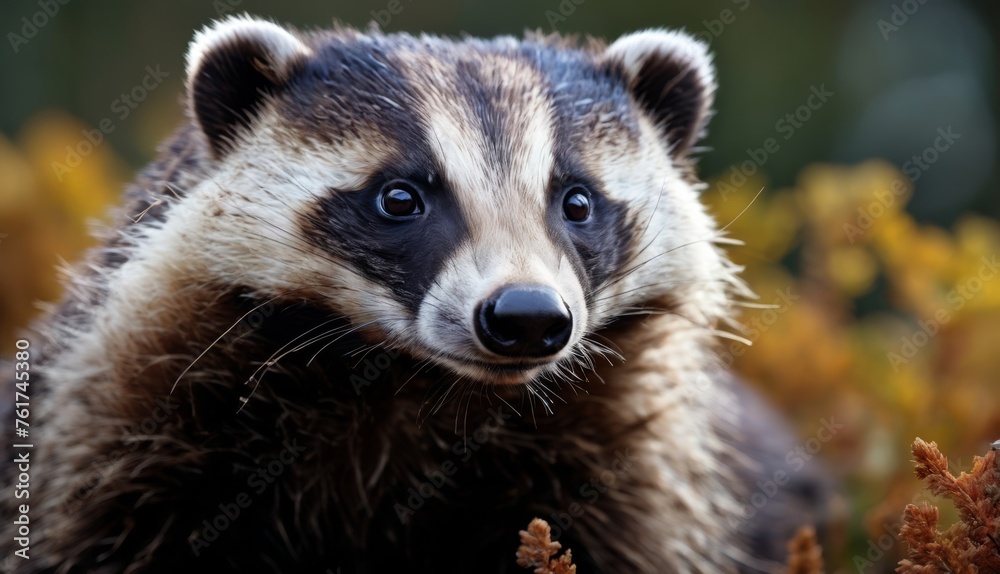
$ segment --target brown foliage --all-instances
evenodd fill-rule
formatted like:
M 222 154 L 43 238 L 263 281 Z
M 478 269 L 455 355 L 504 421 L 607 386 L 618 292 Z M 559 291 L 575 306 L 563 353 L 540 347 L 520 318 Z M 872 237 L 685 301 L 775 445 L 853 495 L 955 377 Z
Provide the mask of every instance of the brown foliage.
M 917 477 L 925 482 L 927 490 L 936 495 L 945 497 L 955 504 L 961 520 L 942 532 L 938 530 L 939 509 L 926 503 L 919 506 L 909 504 L 904 511 L 904 521 L 899 535 L 909 546 L 909 558 L 900 561 L 897 573 L 919 574 L 1000 572 L 1000 475 L 1000 461 L 996 446 L 984 457 L 976 457 L 971 473 L 962 472 L 957 478 L 949 472 L 947 459 L 933 442 L 926 442 L 917 437 L 913 447 Z
M 534 568 L 534 574 L 576 574 L 576 567 L 572 562 L 572 552 L 568 549 L 559 559 L 553 558 L 561 548 L 561 543 L 551 540 L 551 528 L 545 520 L 535 518 L 530 523 L 527 530 L 520 531 L 521 545 L 517 552 L 517 564 L 524 568 Z
M 823 574 L 822 547 L 818 544 L 815 530 L 810 526 L 803 526 L 797 531 L 796 535 L 788 545 L 789 552 L 788 567 L 788 574 Z

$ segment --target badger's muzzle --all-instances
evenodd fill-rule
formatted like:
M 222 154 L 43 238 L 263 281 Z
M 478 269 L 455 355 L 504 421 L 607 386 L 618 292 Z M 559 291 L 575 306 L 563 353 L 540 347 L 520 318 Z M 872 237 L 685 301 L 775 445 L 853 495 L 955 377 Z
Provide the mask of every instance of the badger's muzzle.
M 477 337 L 486 348 L 499 355 L 507 357 L 525 357 L 538 358 L 554 355 L 564 348 L 569 341 L 573 326 L 573 318 L 569 307 L 555 290 L 547 286 L 514 284 L 501 287 L 476 307 L 474 321 Z

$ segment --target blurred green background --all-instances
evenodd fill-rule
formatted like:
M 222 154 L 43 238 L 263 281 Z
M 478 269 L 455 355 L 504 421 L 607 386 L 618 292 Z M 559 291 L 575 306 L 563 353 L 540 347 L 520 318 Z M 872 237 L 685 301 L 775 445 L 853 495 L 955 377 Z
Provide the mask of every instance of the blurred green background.
M 906 547 L 884 535 L 897 527 L 902 506 L 920 498 L 907 453 L 914 436 L 937 441 L 959 471 L 1000 434 L 1000 285 L 984 262 L 1000 253 L 997 81 L 1000 5 L 997 1 L 897 0 L 826 2 L 771 0 L 639 2 L 591 0 L 493 1 L 422 0 L 331 2 L 231 0 L 130 3 L 101 0 L 33 0 L 0 3 L 0 68 L 4 79 L 0 98 L 0 352 L 8 353 L 16 333 L 38 313 L 32 302 L 57 300 L 60 290 L 52 268 L 61 261 L 75 261 L 87 246 L 88 221 L 103 220 L 133 172 L 153 157 L 157 144 L 182 121 L 184 55 L 193 31 L 226 13 L 248 12 L 306 29 L 328 26 L 335 19 L 361 28 L 378 18 L 384 30 L 489 36 L 534 29 L 614 38 L 627 31 L 660 26 L 683 28 L 711 44 L 721 87 L 699 169 L 710 185 L 703 198 L 723 224 L 738 216 L 762 186 L 765 193 L 729 230 L 748 245 L 730 250 L 763 303 L 779 303 L 775 292 L 795 292 L 796 303 L 773 312 L 749 309 L 744 316 L 754 347 L 727 358 L 788 415 L 804 438 L 813 437 L 822 420 L 832 417 L 846 425 L 819 453 L 844 489 L 827 555 L 831 572 L 890 572 Z M 113 131 L 71 170 L 60 172 L 72 149 L 106 119 Z M 143 102 L 122 100 L 146 79 Z M 161 84 L 146 77 L 152 69 L 166 74 Z M 763 152 L 772 137 L 777 151 Z
M 718 112 L 706 143 L 714 151 L 703 158 L 704 173 L 716 173 L 746 158 L 745 150 L 776 134 L 774 123 L 806 102 L 811 86 L 823 85 L 835 94 L 767 164 L 768 175 L 776 185 L 790 184 L 802 165 L 815 160 L 856 161 L 877 155 L 899 165 L 931 143 L 936 128 L 950 126 L 962 135 L 962 152 L 948 157 L 928 173 L 910 207 L 922 219 L 945 223 L 967 208 L 1000 213 L 1000 198 L 986 190 L 997 189 L 997 37 L 1000 8 L 994 0 L 971 2 L 947 0 L 800 2 L 789 0 L 642 1 L 566 0 L 516 1 L 400 0 L 401 12 L 391 17 L 384 30 L 482 35 L 519 34 L 528 28 L 613 38 L 628 31 L 655 26 L 681 27 L 710 41 L 719 70 Z M 126 3 L 106 0 L 69 0 L 49 22 L 15 52 L 9 45 L 0 50 L 0 67 L 4 72 L 3 104 L 0 108 L 0 131 L 13 137 L 33 114 L 48 108 L 66 110 L 91 125 L 110 115 L 111 102 L 140 82 L 146 66 L 160 64 L 169 78 L 109 136 L 112 145 L 133 167 L 149 160 L 159 139 L 179 120 L 185 49 L 193 31 L 225 11 L 246 11 L 303 28 L 323 27 L 336 20 L 365 27 L 374 12 L 387 11 L 389 0 L 338 2 L 231 0 Z M 2 32 L 21 34 L 22 19 L 40 10 L 37 1 L 7 1 L 0 5 Z M 879 28 L 879 19 L 892 24 L 893 5 L 908 19 L 895 30 Z M 720 17 L 726 9 L 733 13 L 728 24 Z

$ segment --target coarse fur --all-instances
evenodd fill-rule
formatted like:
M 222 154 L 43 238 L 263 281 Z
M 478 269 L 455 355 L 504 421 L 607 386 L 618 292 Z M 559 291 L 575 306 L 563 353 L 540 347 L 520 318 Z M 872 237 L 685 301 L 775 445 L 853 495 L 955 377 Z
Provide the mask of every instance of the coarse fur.
M 726 240 L 700 202 L 691 154 L 709 118 L 716 78 L 705 47 L 682 33 L 654 30 L 628 35 L 609 45 L 540 36 L 456 40 L 345 29 L 302 33 L 248 17 L 232 17 L 197 34 L 188 55 L 188 122 L 128 191 L 123 222 L 69 279 L 66 300 L 39 324 L 33 366 L 31 560 L 8 563 L 19 572 L 343 571 L 512 572 L 518 531 L 537 515 L 550 521 L 582 572 L 720 572 L 766 568 L 746 541 L 741 488 L 755 470 L 735 393 L 717 358 L 716 341 L 733 317 L 733 299 L 749 295 L 717 244 Z M 544 361 L 494 356 L 478 342 L 471 324 L 477 304 L 500 287 L 514 282 L 541 285 L 558 293 L 573 316 L 569 345 Z M 375 208 L 384 187 L 400 180 L 421 190 L 424 212 L 412 221 L 386 221 Z M 593 214 L 580 224 L 562 218 L 566 189 L 586 189 Z M 7 521 L 0 547 L 10 556 L 14 533 Z M 11 502 L 15 468 L 7 467 L 4 502 Z

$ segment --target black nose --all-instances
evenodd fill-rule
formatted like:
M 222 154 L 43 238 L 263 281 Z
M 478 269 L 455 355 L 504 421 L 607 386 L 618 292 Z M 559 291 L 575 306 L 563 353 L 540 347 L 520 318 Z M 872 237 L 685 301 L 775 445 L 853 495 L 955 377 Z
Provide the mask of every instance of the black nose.
M 545 286 L 523 285 L 508 285 L 498 290 L 477 307 L 475 321 L 476 333 L 483 345 L 497 354 L 513 357 L 542 357 L 555 354 L 567 345 L 572 329 L 572 315 L 566 304 L 554 290 Z

